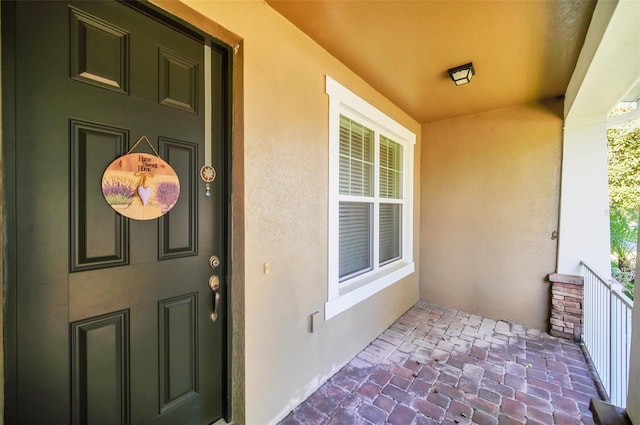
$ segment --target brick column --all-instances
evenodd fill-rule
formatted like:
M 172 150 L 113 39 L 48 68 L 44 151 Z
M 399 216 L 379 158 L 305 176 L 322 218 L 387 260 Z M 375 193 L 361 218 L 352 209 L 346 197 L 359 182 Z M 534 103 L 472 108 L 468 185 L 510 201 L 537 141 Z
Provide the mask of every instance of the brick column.
M 547 277 L 551 283 L 551 303 L 550 334 L 559 337 L 575 341 L 580 343 L 583 324 L 583 293 L 584 285 L 582 276 L 563 275 L 556 273 L 552 273 Z

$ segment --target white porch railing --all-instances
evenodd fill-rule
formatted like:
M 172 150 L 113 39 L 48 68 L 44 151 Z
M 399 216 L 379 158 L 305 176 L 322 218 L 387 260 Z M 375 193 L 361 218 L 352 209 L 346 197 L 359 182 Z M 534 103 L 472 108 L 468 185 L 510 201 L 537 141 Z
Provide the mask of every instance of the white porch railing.
M 633 303 L 621 290 L 622 285 L 609 282 L 583 261 L 584 289 L 584 321 L 583 338 L 586 348 L 590 355 L 602 383 L 610 398 L 612 404 L 622 407 L 626 407 L 630 359 L 632 315 Z

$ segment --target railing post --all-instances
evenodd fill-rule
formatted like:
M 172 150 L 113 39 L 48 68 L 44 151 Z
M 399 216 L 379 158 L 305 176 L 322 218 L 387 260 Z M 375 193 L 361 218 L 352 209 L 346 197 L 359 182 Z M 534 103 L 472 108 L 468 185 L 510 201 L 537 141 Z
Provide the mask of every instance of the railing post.
M 613 404 L 616 404 L 615 401 L 617 394 L 616 388 L 617 380 L 615 365 L 616 354 L 615 351 L 615 334 L 616 330 L 615 325 L 616 321 L 614 320 L 615 308 L 613 304 L 613 299 L 611 290 L 607 293 L 609 300 L 609 371 L 610 381 L 609 396 Z

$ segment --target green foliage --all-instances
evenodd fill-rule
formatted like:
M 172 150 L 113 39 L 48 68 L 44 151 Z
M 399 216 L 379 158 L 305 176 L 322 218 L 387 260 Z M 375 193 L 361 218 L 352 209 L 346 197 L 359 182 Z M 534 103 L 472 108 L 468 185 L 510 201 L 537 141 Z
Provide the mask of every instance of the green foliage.
M 638 214 L 640 210 L 640 126 L 636 125 L 626 125 L 609 129 L 607 134 L 608 138 L 610 225 L 612 264 L 612 276 L 625 286 L 627 294 L 633 299 L 636 262 L 636 245 L 638 234 Z
M 632 299 L 634 298 L 634 290 L 635 270 L 623 271 L 618 268 L 616 261 L 611 263 L 612 276 L 615 280 L 621 283 L 625 287 L 624 291 L 627 296 Z
M 634 279 L 632 276 L 631 280 L 624 283 L 625 289 L 625 293 L 632 301 L 634 298 Z
M 611 252 L 616 261 L 616 266 L 622 271 L 628 271 L 635 268 L 635 256 L 638 231 L 637 225 L 629 220 L 630 212 L 615 206 L 612 206 L 610 210 L 610 228 Z
M 608 141 L 609 179 L 610 200 L 610 204 L 625 211 L 636 211 L 634 220 L 637 220 L 637 214 L 640 204 L 640 127 L 619 126 L 621 127 L 610 128 L 607 133 Z

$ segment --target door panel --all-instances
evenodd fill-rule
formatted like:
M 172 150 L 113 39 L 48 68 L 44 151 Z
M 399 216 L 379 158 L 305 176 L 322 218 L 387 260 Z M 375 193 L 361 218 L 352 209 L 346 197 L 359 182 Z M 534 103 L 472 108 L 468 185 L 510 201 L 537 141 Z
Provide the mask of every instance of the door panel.
M 197 217 L 198 207 L 197 178 L 199 171 L 197 164 L 198 145 L 184 141 L 170 139 L 160 137 L 160 151 L 162 157 L 167 159 L 176 172 L 181 184 L 181 194 L 179 199 L 170 214 L 161 218 L 159 224 L 159 247 L 158 258 L 162 260 L 167 259 L 197 255 L 197 249 L 196 245 L 198 232 L 198 221 Z
M 212 51 L 212 117 L 205 117 L 204 43 L 119 2 L 49 2 L 17 2 L 15 8 L 16 36 L 16 270 L 16 367 L 17 409 L 14 413 L 18 423 L 193 424 L 210 423 L 224 415 L 225 318 L 222 310 L 217 321 L 211 321 L 212 293 L 207 283 L 213 273 L 220 275 L 224 300 L 226 242 L 223 141 L 225 101 L 223 97 L 225 51 Z M 180 197 L 173 210 L 158 219 L 145 221 L 131 220 L 116 213 L 104 200 L 101 190 L 102 173 L 113 160 L 124 155 L 143 134 L 148 137 L 161 157 L 173 167 L 180 181 Z M 210 158 L 218 172 L 211 197 L 204 197 L 204 185 L 197 175 L 204 162 L 205 119 L 211 119 L 214 126 Z M 219 256 L 223 263 L 214 272 L 208 264 L 210 255 Z M 134 152 L 154 153 L 143 142 Z
M 102 194 L 96 191 L 94 187 L 89 188 L 87 182 L 100 181 L 103 165 L 103 158 L 116 157 L 125 153 L 129 133 L 123 129 L 79 121 L 70 119 L 71 185 L 70 197 L 71 205 L 71 262 L 70 267 L 71 271 L 77 271 L 129 264 L 128 244 L 129 238 L 128 220 L 102 206 L 101 198 Z
M 160 302 L 159 317 L 159 365 L 159 395 L 161 412 L 169 410 L 184 401 L 197 396 L 199 382 L 197 371 L 198 360 L 197 343 L 197 293 L 193 293 Z
M 129 35 L 127 31 L 71 6 L 70 11 L 70 46 L 71 78 L 121 93 L 128 94 L 129 80 Z
M 129 415 L 129 384 L 128 380 L 129 358 L 128 336 L 129 323 L 127 310 L 100 317 L 74 323 L 71 327 L 71 358 L 73 423 L 106 424 L 127 423 Z

